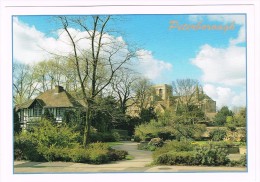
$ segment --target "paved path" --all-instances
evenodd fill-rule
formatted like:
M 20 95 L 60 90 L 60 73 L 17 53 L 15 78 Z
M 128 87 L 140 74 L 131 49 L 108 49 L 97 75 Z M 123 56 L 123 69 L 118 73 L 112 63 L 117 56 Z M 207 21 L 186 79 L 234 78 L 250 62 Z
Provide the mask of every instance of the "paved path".
M 103 173 L 108 172 L 112 173 L 117 172 L 178 172 L 201 172 L 208 171 L 206 172 L 215 171 L 223 171 L 227 172 L 231 171 L 242 172 L 246 171 L 246 168 L 232 167 L 209 167 L 187 166 L 149 166 L 152 161 L 152 152 L 148 151 L 137 150 L 137 143 L 129 142 L 124 142 L 123 145 L 114 146 L 113 148 L 118 149 L 129 151 L 127 152 L 135 158 L 133 160 L 129 160 L 119 161 L 107 164 L 96 165 L 79 163 L 65 162 L 35 162 L 19 161 L 15 161 L 14 168 L 14 173 L 94 173 L 101 172 Z

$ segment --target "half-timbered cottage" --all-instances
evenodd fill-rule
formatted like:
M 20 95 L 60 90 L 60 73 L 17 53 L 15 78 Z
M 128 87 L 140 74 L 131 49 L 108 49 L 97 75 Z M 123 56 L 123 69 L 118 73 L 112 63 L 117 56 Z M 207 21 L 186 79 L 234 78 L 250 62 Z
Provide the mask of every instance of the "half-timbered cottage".
M 56 86 L 55 89 L 49 90 L 41 94 L 37 97 L 36 98 L 16 106 L 16 110 L 19 116 L 19 119 L 21 124 L 23 128 L 27 128 L 28 123 L 29 123 L 36 120 L 37 119 L 41 118 L 44 112 L 48 111 L 53 115 L 56 122 L 61 122 L 63 117 L 66 110 L 72 110 L 79 109 L 83 108 L 83 105 L 77 100 L 73 97 L 61 86 Z

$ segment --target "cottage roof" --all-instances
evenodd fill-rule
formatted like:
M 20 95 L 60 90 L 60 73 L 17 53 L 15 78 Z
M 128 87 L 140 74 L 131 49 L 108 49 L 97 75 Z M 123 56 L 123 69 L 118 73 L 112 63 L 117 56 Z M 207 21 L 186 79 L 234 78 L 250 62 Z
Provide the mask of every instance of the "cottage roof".
M 32 100 L 30 100 L 22 104 L 17 106 L 20 109 L 24 108 L 28 108 L 36 101 L 42 106 L 46 108 L 50 108 L 57 107 L 55 108 L 62 107 L 74 107 L 78 108 L 79 107 L 83 107 L 83 105 L 73 97 L 65 90 L 60 86 L 56 86 L 55 89 L 49 90 L 39 95 L 39 96 Z

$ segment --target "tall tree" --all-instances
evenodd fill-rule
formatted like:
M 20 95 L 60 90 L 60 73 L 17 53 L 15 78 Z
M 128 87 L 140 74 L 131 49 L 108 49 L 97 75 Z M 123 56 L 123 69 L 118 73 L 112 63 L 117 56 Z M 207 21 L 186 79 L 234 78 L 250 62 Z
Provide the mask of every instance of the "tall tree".
M 214 120 L 215 124 L 222 126 L 225 125 L 226 121 L 227 121 L 227 117 L 230 116 L 232 117 L 230 118 L 233 118 L 233 114 L 234 115 L 232 111 L 230 110 L 229 109 L 227 106 L 223 106 L 217 113 L 215 117 L 214 116 Z
M 90 141 L 90 129 L 92 121 L 92 115 L 95 98 L 102 93 L 103 90 L 109 85 L 119 69 L 130 60 L 135 55 L 135 51 L 130 51 L 125 42 L 110 35 L 109 28 L 109 23 L 111 20 L 111 16 L 93 16 L 75 17 L 59 16 L 58 19 L 61 24 L 63 30 L 63 34 L 66 34 L 68 40 L 67 44 L 71 45 L 72 50 L 72 54 L 70 54 L 70 58 L 73 62 L 75 66 L 78 80 L 83 99 L 85 103 L 86 119 L 84 126 L 83 145 L 86 146 Z M 85 32 L 81 34 L 72 28 L 72 25 Z M 80 45 L 84 39 L 84 46 Z
M 121 110 L 124 114 L 126 114 L 127 108 L 135 103 L 135 102 L 130 102 L 131 99 L 133 101 L 134 95 L 134 90 L 133 92 L 134 86 L 134 84 L 139 80 L 137 79 L 141 79 L 136 76 L 136 73 L 131 70 L 127 69 L 121 69 L 111 83 L 114 95 L 118 100 Z

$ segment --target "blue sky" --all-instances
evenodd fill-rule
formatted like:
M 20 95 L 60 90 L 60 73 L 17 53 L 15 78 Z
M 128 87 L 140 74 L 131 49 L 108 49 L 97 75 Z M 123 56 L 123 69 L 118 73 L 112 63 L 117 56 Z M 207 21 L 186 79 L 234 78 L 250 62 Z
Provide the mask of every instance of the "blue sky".
M 210 96 L 217 101 L 217 105 L 220 107 L 224 105 L 233 106 L 245 106 L 246 90 L 246 37 L 245 33 L 246 25 L 245 15 L 226 15 L 221 14 L 217 15 L 122 15 L 123 21 L 111 25 L 122 33 L 112 36 L 120 36 L 125 41 L 137 44 L 142 50 L 145 60 L 140 60 L 139 71 L 149 78 L 155 83 L 170 83 L 177 79 L 189 78 L 198 79 L 203 86 L 205 92 Z M 56 32 L 58 28 L 51 16 L 18 16 L 14 18 L 14 59 L 21 62 L 29 63 L 41 60 L 33 60 L 31 55 L 27 60 L 27 54 L 34 55 L 40 59 L 41 58 L 39 49 L 32 53 L 33 49 L 23 49 L 25 43 L 30 48 L 36 47 L 35 42 L 40 44 L 46 40 L 46 42 L 51 42 L 55 41 L 57 33 Z M 172 19 L 180 25 L 197 25 L 199 22 L 202 25 L 208 25 L 227 26 L 234 25 L 233 29 L 227 30 L 197 30 L 191 29 L 187 30 L 169 29 Z

